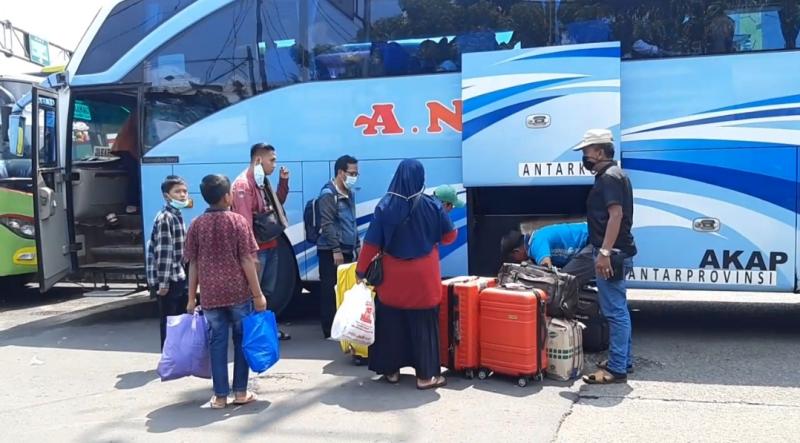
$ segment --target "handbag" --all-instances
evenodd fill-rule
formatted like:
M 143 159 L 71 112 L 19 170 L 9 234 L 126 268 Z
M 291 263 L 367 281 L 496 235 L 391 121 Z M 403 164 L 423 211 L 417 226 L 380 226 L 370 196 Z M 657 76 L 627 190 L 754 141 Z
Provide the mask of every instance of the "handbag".
M 278 223 L 277 218 L 274 212 L 269 213 L 258 213 L 253 215 L 253 230 L 256 240 L 260 243 L 265 243 L 273 240 L 282 234 L 285 229 L 285 227 Z
M 365 273 L 365 279 L 371 286 L 376 287 L 382 284 L 384 276 L 382 263 L 386 248 L 390 245 L 397 228 L 392 233 L 392 235 L 381 249 L 371 260 Z M 405 225 L 410 219 L 416 207 L 418 202 L 423 197 L 421 196 L 415 200 L 409 213 L 400 225 Z
M 625 254 L 617 250 L 613 250 L 610 259 L 612 269 L 613 273 L 612 277 L 611 277 L 606 280 L 611 281 L 619 281 L 625 279 L 624 270 L 624 262 L 626 258 L 627 258 Z

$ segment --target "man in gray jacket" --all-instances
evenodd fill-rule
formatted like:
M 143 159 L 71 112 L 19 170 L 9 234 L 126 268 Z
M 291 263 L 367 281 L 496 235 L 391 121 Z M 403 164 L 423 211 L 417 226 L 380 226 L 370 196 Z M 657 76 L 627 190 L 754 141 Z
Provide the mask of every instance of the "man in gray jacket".
M 358 161 L 352 156 L 344 155 L 335 162 L 333 179 L 322 188 L 318 202 L 319 206 L 321 234 L 317 242 L 317 253 L 319 260 L 321 326 L 325 338 L 329 338 L 336 309 L 336 300 L 335 287 L 337 280 L 337 269 L 339 265 L 355 261 L 359 241 L 354 188 L 358 177 Z

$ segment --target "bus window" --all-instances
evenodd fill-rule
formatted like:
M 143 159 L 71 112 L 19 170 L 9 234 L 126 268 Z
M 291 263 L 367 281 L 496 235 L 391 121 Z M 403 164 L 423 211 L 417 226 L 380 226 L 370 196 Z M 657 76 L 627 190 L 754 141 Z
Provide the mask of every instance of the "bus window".
M 78 75 L 98 73 L 109 69 L 113 64 L 117 60 L 154 29 L 196 0 L 125 0 L 116 5 L 107 17 L 94 38 L 77 70 Z
M 105 96 L 97 95 L 84 97 L 74 100 L 72 107 L 72 161 L 85 161 L 95 158 L 112 158 L 112 150 L 130 150 L 129 147 L 133 147 L 133 156 L 135 157 L 136 140 L 125 140 L 137 131 L 125 130 L 125 125 L 135 127 L 135 98 L 118 94 Z
M 141 70 L 136 70 L 127 76 L 125 82 L 143 82 L 151 85 L 145 93 L 144 150 L 149 150 L 168 137 L 199 120 L 231 105 L 271 89 L 301 82 L 304 76 L 304 51 L 299 43 L 299 3 L 295 0 L 272 0 L 266 1 L 242 0 L 230 4 L 207 16 L 159 48 L 144 61 Z
M 653 0 L 634 2 L 601 2 L 577 0 L 559 3 L 557 15 L 558 31 L 557 44 L 585 43 L 603 40 L 606 36 L 621 41 L 623 57 L 634 59 L 697 55 L 725 54 L 767 50 L 794 49 L 797 45 L 800 26 L 799 1 L 766 1 L 758 3 L 746 0 L 732 0 L 724 2 L 717 0 L 671 1 Z

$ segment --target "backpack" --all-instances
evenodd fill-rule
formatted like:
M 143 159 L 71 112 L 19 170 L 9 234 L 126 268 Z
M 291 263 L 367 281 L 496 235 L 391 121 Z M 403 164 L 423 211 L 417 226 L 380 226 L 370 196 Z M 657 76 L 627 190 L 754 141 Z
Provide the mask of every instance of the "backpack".
M 320 198 L 327 193 L 334 194 L 334 197 L 338 204 L 338 196 L 326 185 L 320 192 L 319 196 L 308 201 L 305 206 L 303 216 L 306 241 L 315 245 L 321 235 L 321 220 L 319 207 L 318 203 Z
M 578 302 L 578 283 L 573 275 L 534 265 L 504 263 L 498 275 L 498 284 L 517 283 L 529 288 L 543 289 L 548 295 L 547 308 L 547 316 L 555 318 L 574 319 Z

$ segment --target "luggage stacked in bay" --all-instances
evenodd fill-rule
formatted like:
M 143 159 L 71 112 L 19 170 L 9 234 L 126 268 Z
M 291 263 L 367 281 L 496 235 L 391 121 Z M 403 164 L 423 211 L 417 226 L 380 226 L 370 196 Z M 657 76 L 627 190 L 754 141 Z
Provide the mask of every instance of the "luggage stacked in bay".
M 583 325 L 575 318 L 578 310 L 579 300 L 579 287 L 575 277 L 552 268 L 543 267 L 527 264 L 513 264 L 507 263 L 502 266 L 498 278 L 500 284 L 518 284 L 528 288 L 535 288 L 545 291 L 549 298 L 547 306 L 548 328 L 548 356 L 551 362 L 548 368 L 548 373 L 552 373 L 551 378 L 562 380 L 569 380 L 579 376 L 583 368 L 583 345 L 574 346 L 575 342 L 583 343 Z M 582 337 L 575 337 L 576 333 Z

